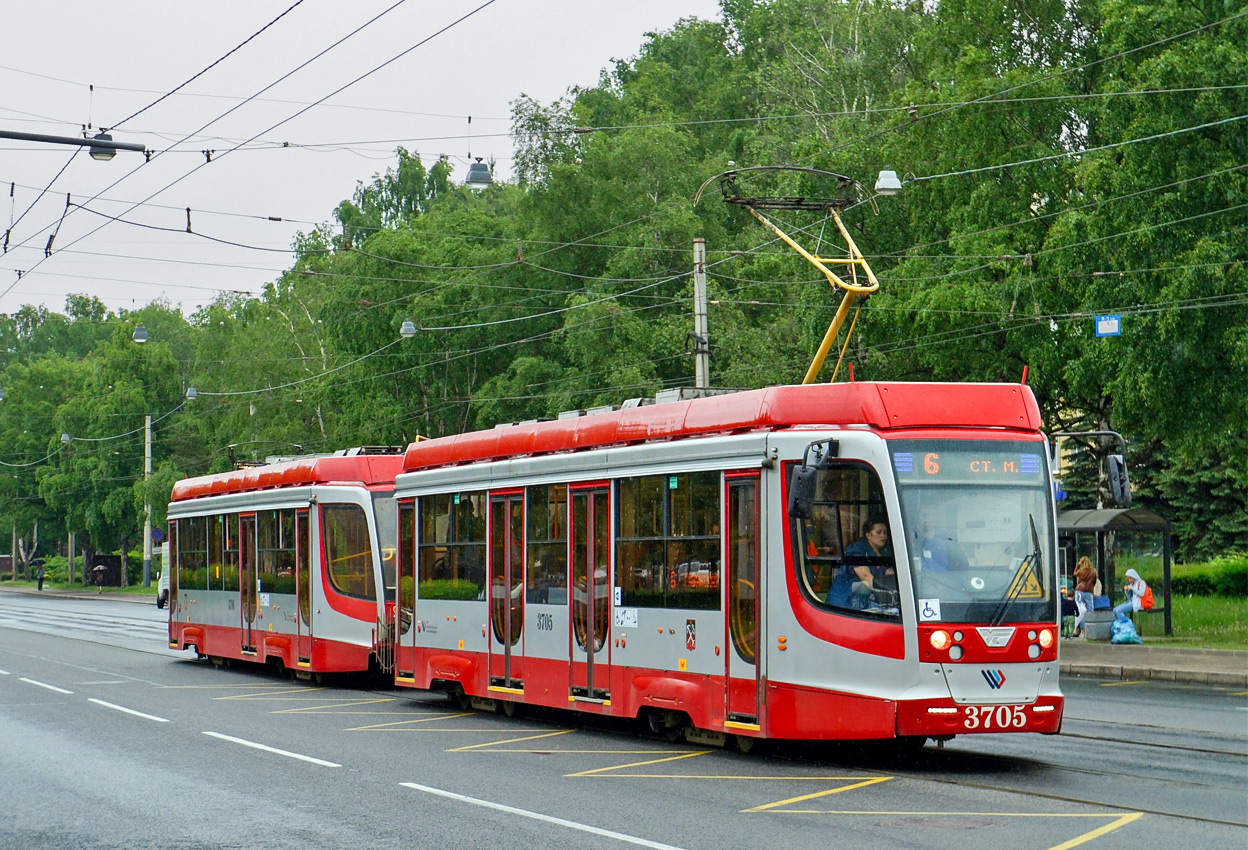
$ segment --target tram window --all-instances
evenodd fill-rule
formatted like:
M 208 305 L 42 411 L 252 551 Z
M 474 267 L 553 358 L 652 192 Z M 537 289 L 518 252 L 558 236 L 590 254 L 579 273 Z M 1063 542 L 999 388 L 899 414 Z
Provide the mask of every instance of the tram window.
M 323 545 L 329 582 L 342 595 L 375 600 L 375 588 L 371 542 L 366 514 L 359 505 L 323 505 L 322 510 Z
M 258 511 L 257 516 L 257 578 L 261 592 L 273 592 L 277 571 L 277 557 L 279 538 L 276 511 Z
M 793 519 L 794 562 L 800 585 L 807 597 L 819 605 L 843 613 L 892 619 L 899 619 L 897 575 L 890 538 L 878 553 L 868 544 L 869 522 L 875 527 L 877 521 L 887 516 L 883 490 L 877 474 L 863 463 L 837 462 L 817 473 L 811 516 L 808 520 Z M 790 477 L 797 468 L 794 463 L 789 469 Z
M 296 590 L 294 570 L 295 558 L 294 510 L 290 509 L 278 511 L 262 511 L 257 513 L 258 537 L 258 570 L 257 574 L 262 592 L 294 594 Z
M 239 590 L 240 548 L 239 519 L 238 514 L 229 514 L 224 517 L 224 563 L 222 572 L 223 590 Z
M 480 491 L 454 494 L 439 494 L 419 498 L 418 561 L 418 596 L 425 599 L 485 599 L 485 494 Z
M 720 606 L 720 472 L 711 472 L 623 478 L 618 483 L 619 515 L 616 570 L 623 606 L 685 608 L 718 610 Z
M 223 548 L 224 534 L 224 518 L 220 515 L 214 515 L 206 518 L 207 550 L 207 568 L 206 579 L 208 583 L 204 585 L 207 589 L 220 590 L 225 589 L 223 574 L 225 559 Z
M 527 530 L 527 576 L 526 601 L 534 603 L 567 604 L 567 486 L 563 484 L 528 487 L 527 491 L 528 505 Z
M 396 567 L 397 510 L 393 495 L 389 493 L 374 493 L 372 497 L 374 515 L 377 526 L 377 533 L 380 544 L 380 557 L 381 571 L 385 592 L 385 598 L 389 601 L 394 601 L 395 597 L 397 576 Z
M 273 592 L 292 594 L 296 592 L 296 546 L 295 513 L 294 509 L 279 510 L 277 520 L 279 536 L 276 570 Z
M 180 588 L 188 590 L 208 589 L 206 517 L 189 517 L 178 521 L 179 532 L 177 541 L 178 553 L 178 581 Z

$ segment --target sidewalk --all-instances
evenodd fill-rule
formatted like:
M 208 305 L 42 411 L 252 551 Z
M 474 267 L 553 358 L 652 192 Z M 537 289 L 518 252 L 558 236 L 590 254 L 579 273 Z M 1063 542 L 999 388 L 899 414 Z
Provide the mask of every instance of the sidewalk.
M 150 605 L 155 608 L 155 596 L 139 594 L 112 592 L 98 593 L 94 586 L 86 586 L 82 590 L 46 587 L 42 592 L 33 587 L 15 586 L 0 586 L 0 592 L 38 596 L 80 599 L 101 599 Z
M 1064 675 L 1071 675 L 1130 680 L 1153 680 L 1248 688 L 1248 651 L 1187 648 L 1143 645 L 1117 645 L 1104 641 L 1062 640 L 1059 649 L 1060 672 Z

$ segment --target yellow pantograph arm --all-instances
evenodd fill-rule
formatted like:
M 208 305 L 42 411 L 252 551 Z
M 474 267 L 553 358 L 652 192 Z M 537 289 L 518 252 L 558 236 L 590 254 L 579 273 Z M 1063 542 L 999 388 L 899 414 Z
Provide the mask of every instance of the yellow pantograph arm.
M 867 295 L 879 289 L 879 283 L 845 227 L 836 209 L 830 210 L 833 219 L 848 248 L 849 257 L 841 259 L 827 259 L 816 256 L 807 251 L 778 227 L 751 207 L 746 207 L 751 214 L 820 271 L 834 289 L 843 290 L 842 301 L 803 379 L 804 384 L 813 383 L 839 333 L 840 328 L 858 296 Z M 868 281 L 865 285 L 845 281 L 828 268 L 827 263 L 851 266 L 851 277 L 855 268 L 860 266 Z

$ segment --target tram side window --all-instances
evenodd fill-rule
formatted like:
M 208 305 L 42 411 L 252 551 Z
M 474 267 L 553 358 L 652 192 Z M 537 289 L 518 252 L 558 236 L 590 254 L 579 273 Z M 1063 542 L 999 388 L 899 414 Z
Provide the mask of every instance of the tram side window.
M 527 493 L 528 504 L 527 527 L 528 544 L 526 601 L 534 603 L 567 604 L 567 486 L 563 484 L 528 487 Z
M 618 482 L 619 515 L 617 545 L 616 582 L 621 588 L 622 604 L 626 606 L 707 609 L 720 609 L 720 472 L 708 472 L 626 478 Z
M 207 588 L 214 590 L 225 590 L 224 577 L 224 570 L 225 558 L 223 549 L 224 533 L 224 518 L 220 515 L 206 517 L 207 550 Z
M 239 572 L 241 563 L 240 554 L 239 516 L 235 513 L 224 516 L 224 565 L 222 571 L 223 585 L 221 589 L 228 590 L 238 590 L 240 586 Z
M 363 509 L 357 505 L 340 504 L 322 506 L 322 523 L 326 569 L 330 583 L 339 593 L 348 596 L 367 599 L 376 599 L 371 542 L 367 518 Z
M 296 589 L 294 570 L 295 558 L 294 509 L 276 511 L 262 511 L 257 513 L 258 537 L 258 576 L 261 592 L 294 594 Z
M 485 494 L 481 491 L 420 497 L 419 502 L 418 555 L 418 596 L 424 599 L 476 600 L 485 598 Z
M 899 618 L 897 595 L 898 585 L 890 536 L 878 551 L 868 542 L 869 524 L 875 525 L 887 517 L 883 491 L 877 473 L 865 464 L 844 461 L 818 472 L 810 520 L 793 520 L 794 559 L 800 585 L 808 597 L 821 606 L 841 612 L 895 619 Z M 790 469 L 790 480 L 795 467 L 795 463 Z
M 178 583 L 180 588 L 186 590 L 208 589 L 206 517 L 188 517 L 178 521 L 179 534 L 177 539 L 178 565 Z

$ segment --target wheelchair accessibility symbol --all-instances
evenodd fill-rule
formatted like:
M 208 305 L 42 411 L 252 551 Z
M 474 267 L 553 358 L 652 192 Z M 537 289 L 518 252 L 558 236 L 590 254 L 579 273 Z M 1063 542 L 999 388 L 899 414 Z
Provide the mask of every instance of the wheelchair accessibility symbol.
M 937 621 L 941 620 L 940 607 L 940 599 L 919 599 L 919 615 L 921 621 Z

